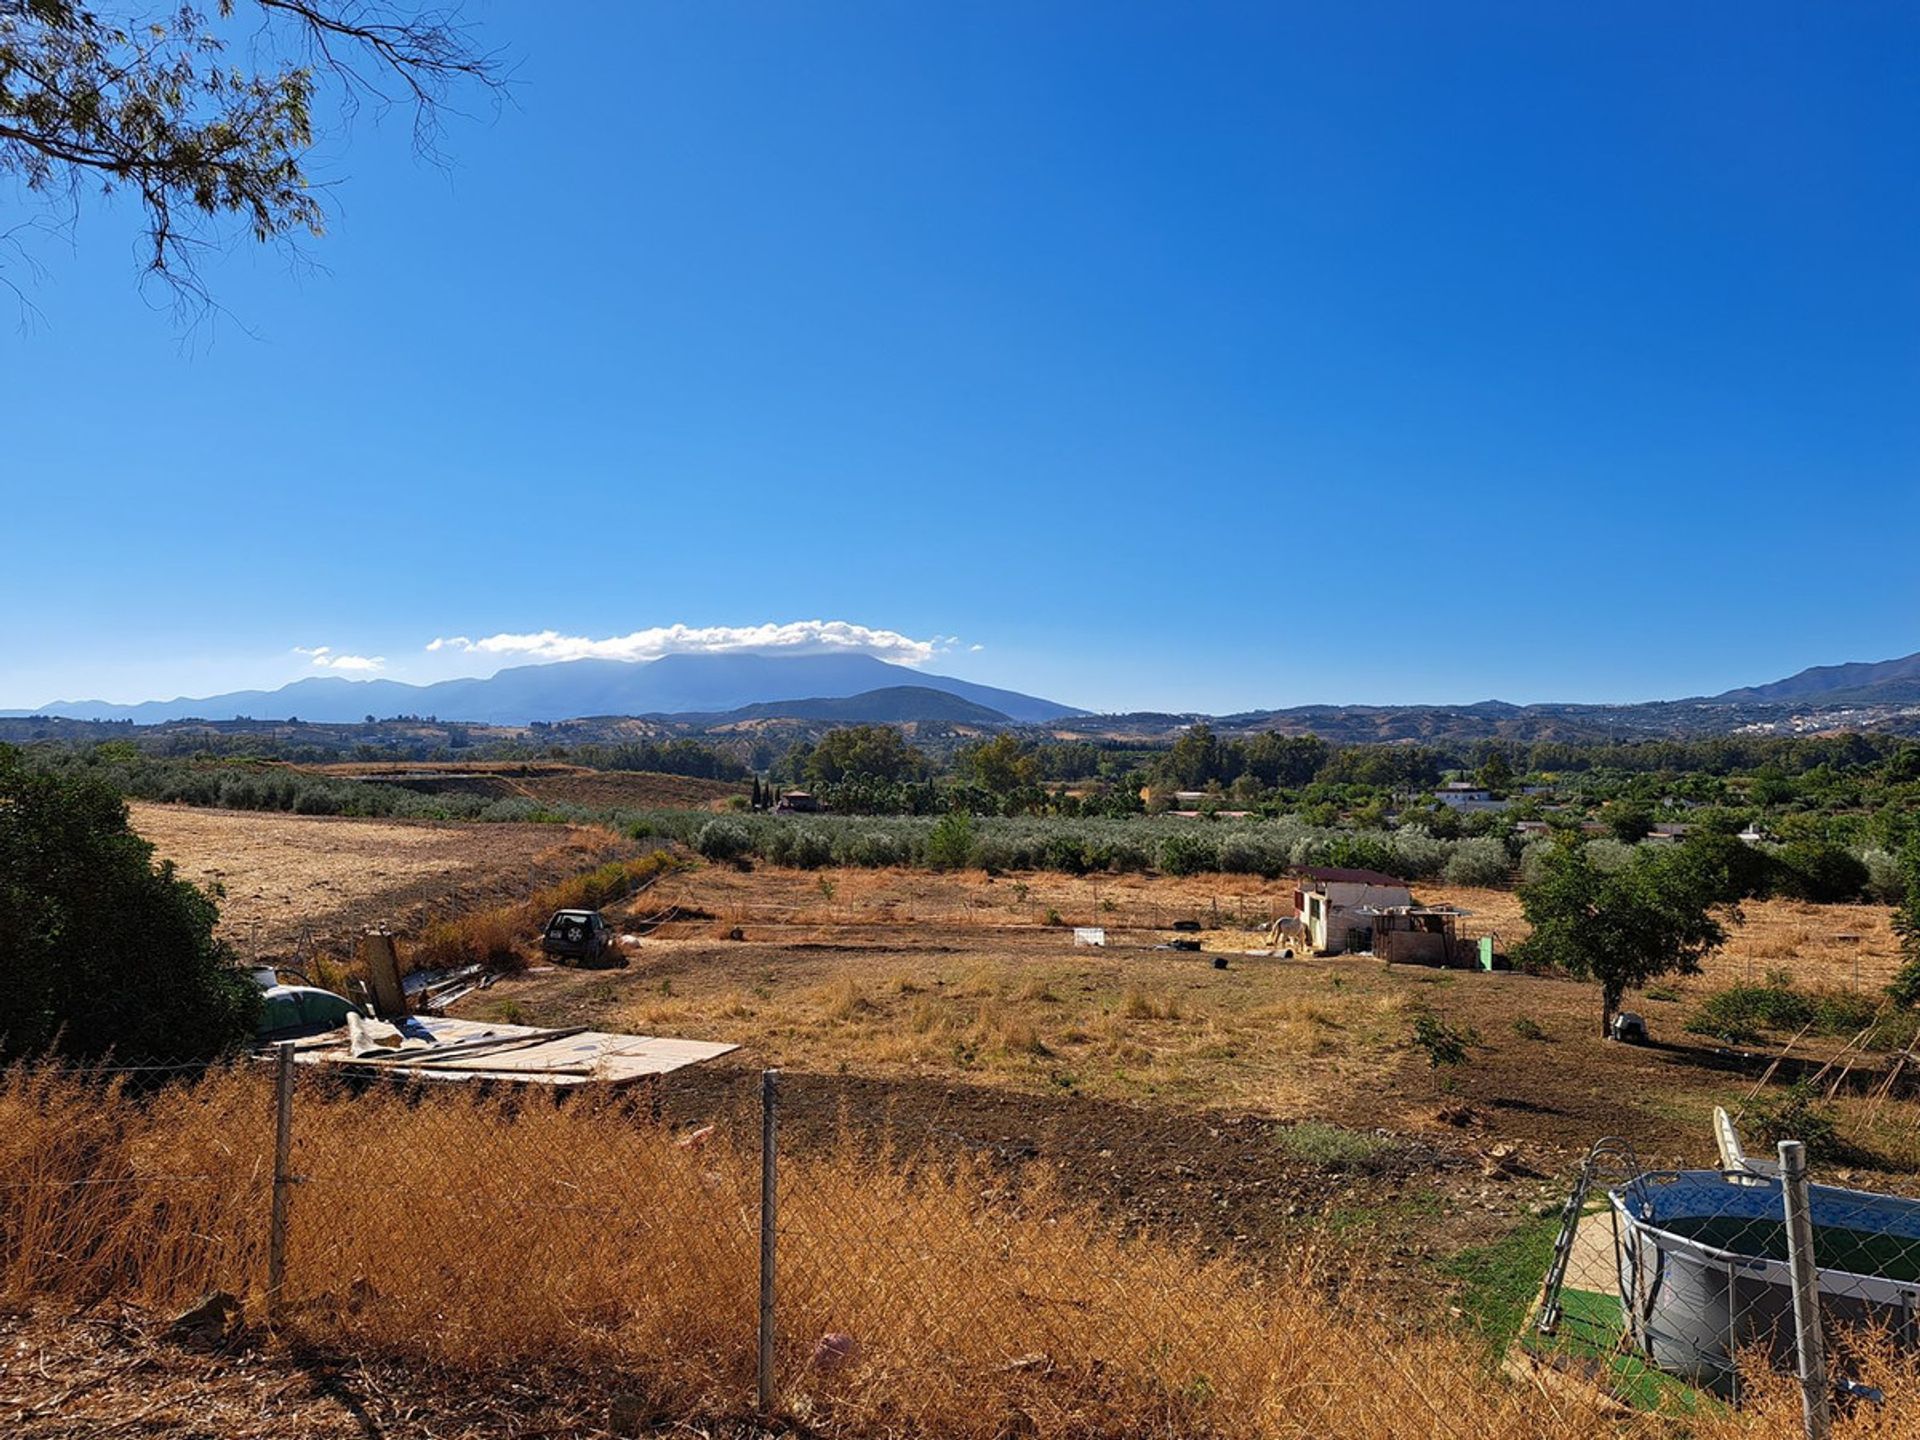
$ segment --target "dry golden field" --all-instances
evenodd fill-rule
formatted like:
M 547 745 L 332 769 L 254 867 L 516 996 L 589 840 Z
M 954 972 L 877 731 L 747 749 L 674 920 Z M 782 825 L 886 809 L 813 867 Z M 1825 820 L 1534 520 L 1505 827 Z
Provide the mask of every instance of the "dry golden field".
M 184 878 L 221 889 L 222 934 L 246 959 L 288 957 L 307 931 L 323 953 L 346 954 L 353 933 L 366 925 L 385 924 L 404 930 L 506 900 L 583 869 L 623 848 L 616 838 L 598 829 L 547 825 L 488 825 L 307 816 L 134 803 L 131 807 L 134 829 L 155 846 L 157 859 L 173 861 Z
M 1461 1330 L 1459 1255 L 1537 1233 L 1580 1155 L 1601 1134 L 1626 1134 L 1650 1161 L 1706 1161 L 1710 1106 L 1745 1102 L 1753 1080 L 1683 1022 L 1714 986 L 1784 968 L 1809 985 L 1873 987 L 1894 962 L 1884 911 L 1775 902 L 1753 905 L 1707 973 L 1629 1000 L 1653 1025 L 1653 1046 L 1602 1043 L 1594 987 L 1565 979 L 1385 966 L 1365 956 L 1291 960 L 1265 953 L 1264 921 L 1291 908 L 1291 885 L 1230 878 L 1004 876 L 692 865 L 608 912 L 630 938 L 623 969 L 531 967 L 462 1002 L 467 1015 L 728 1040 L 742 1052 L 669 1081 L 659 1131 L 616 1106 L 302 1090 L 289 1305 L 277 1340 L 250 1331 L 263 1375 L 297 1351 L 396 1360 L 457 1390 L 482 1375 L 540 1366 L 588 1386 L 642 1384 L 661 1418 L 737 1414 L 750 1382 L 754 1093 L 763 1066 L 783 1069 L 783 1241 L 792 1257 L 782 1364 L 794 1417 L 821 1434 L 1055 1435 L 1256 1433 L 1296 1437 L 1677 1435 L 1665 1422 L 1622 1419 L 1556 1393 L 1486 1382 L 1487 1354 Z M 25 1344 L 94 1353 L 35 1298 L 153 1315 L 237 1274 L 259 1302 L 265 1110 L 258 1076 L 219 1077 L 172 1098 L 118 1107 L 83 1083 L 18 1077 L 0 1099 L 3 1283 Z M 338 933 L 403 906 L 513 941 L 543 880 L 623 854 L 614 836 L 552 827 L 451 826 L 141 808 L 135 822 L 189 873 L 225 884 L 230 930 L 319 916 Z M 1911 1189 L 1920 1166 L 1912 1104 L 1841 1096 L 1835 1106 L 1849 1134 L 1874 1149 L 1868 1183 Z M 1746 1413 L 1689 1422 L 1693 1437 L 1778 1433 L 1794 1394 L 1762 1380 Z M 1429 888 L 1420 898 L 1457 902 L 1508 950 L 1525 931 L 1512 893 Z M 1437 1075 L 1409 1039 L 1422 1013 L 1471 1033 L 1468 1063 Z M 148 1321 L 143 1341 L 184 1425 L 210 1379 L 180 1380 Z M 844 1331 L 862 1357 L 843 1373 L 816 1373 L 808 1348 Z M 1904 1411 L 1858 1412 L 1837 1435 L 1896 1435 Z M 461 1390 L 471 1434 L 518 1433 Z M 584 1434 L 598 1421 L 550 1404 L 550 1434 Z M 287 1415 L 264 1402 L 254 1433 L 286 1433 Z M 1107 948 L 1075 947 L 1074 924 L 1103 925 Z M 0 1388 L 25 1394 L 59 1400 L 0 1367 Z M 332 1410 L 291 1375 L 274 1390 Z M 1859 1372 L 1913 1383 L 1881 1359 Z M 97 1379 L 103 1423 L 117 1385 Z

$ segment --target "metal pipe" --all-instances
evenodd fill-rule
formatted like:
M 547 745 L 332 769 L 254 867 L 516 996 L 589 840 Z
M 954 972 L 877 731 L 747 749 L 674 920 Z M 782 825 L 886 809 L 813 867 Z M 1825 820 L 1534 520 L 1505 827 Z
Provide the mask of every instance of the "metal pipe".
M 775 1404 L 775 1371 L 774 1367 L 778 1189 L 777 1184 L 777 1106 L 779 1069 L 767 1069 L 762 1074 L 762 1122 L 759 1295 L 757 1397 L 760 1416 L 772 1416 Z
M 290 1165 L 295 1046 L 288 1041 L 275 1046 L 277 1056 L 275 1145 L 269 1240 L 267 1298 L 268 1324 L 275 1318 L 284 1279 L 289 1192 L 292 1181 Z
M 1819 1311 L 1818 1274 L 1814 1253 L 1809 1191 L 1803 1143 L 1790 1140 L 1778 1143 L 1781 1170 L 1796 1337 L 1798 1375 L 1802 1392 L 1804 1428 L 1807 1440 L 1826 1440 L 1830 1429 L 1829 1389 Z

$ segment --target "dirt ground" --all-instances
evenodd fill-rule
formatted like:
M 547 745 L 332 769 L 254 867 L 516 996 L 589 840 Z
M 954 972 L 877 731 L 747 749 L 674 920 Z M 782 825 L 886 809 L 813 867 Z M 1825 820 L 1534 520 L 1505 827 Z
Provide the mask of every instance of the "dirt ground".
M 404 933 L 440 918 L 522 897 L 532 889 L 587 868 L 618 845 L 616 838 L 594 829 L 546 825 L 452 824 L 212 810 L 136 803 L 131 807 L 134 827 L 190 881 L 222 886 L 222 934 L 248 959 L 286 959 L 298 952 L 345 953 L 360 928 L 381 922 Z
M 574 1024 L 739 1043 L 738 1057 L 675 1079 L 666 1099 L 677 1120 L 690 1124 L 750 1098 L 761 1067 L 784 1069 L 792 1133 L 825 1143 L 844 1125 L 911 1146 L 961 1147 L 1014 1162 L 1054 1165 L 1070 1185 L 1133 1224 L 1182 1230 L 1216 1249 L 1275 1246 L 1316 1225 L 1380 1249 L 1388 1262 L 1460 1248 L 1548 1204 L 1594 1139 L 1620 1134 L 1653 1163 L 1707 1163 L 1711 1107 L 1746 1103 L 1767 1057 L 1731 1057 L 1683 1027 L 1709 989 L 1784 969 L 1805 985 L 1877 987 L 1898 957 L 1884 908 L 1773 901 L 1749 905 L 1727 948 L 1699 977 L 1672 980 L 1628 1002 L 1647 1016 L 1656 1043 L 1639 1048 L 1600 1041 L 1595 987 L 1564 979 L 1386 966 L 1366 956 L 1289 960 L 1261 954 L 1267 918 L 1291 910 L 1292 884 L 1231 877 L 1001 875 L 699 866 L 668 878 L 610 918 L 633 934 L 626 969 L 583 971 L 539 965 L 465 1001 L 464 1014 L 513 1022 Z M 290 947 L 303 926 L 341 936 L 376 918 L 403 925 L 523 898 L 529 888 L 598 861 L 612 837 L 554 827 L 376 822 L 136 806 L 136 824 L 192 877 L 224 883 L 226 924 L 243 948 Z M 1464 926 L 1509 951 L 1526 929 L 1512 892 L 1431 888 L 1418 893 L 1472 911 Z M 1895 1127 L 1872 1182 L 1908 1189 L 1920 1182 L 1920 1134 L 1902 1105 L 1875 1120 Z M 1412 1022 L 1427 1013 L 1472 1036 L 1466 1064 L 1436 1072 L 1411 1041 Z M 1104 927 L 1108 947 L 1075 946 L 1074 925 Z M 1199 940 L 1199 953 L 1159 948 L 1175 937 Z
M 244 1329 L 217 1343 L 171 1334 L 169 1318 L 109 1301 L 78 1313 L 53 1307 L 0 1316 L 0 1430 L 18 1440 L 65 1440 L 121 1434 L 168 1440 L 513 1440 L 539 1436 L 555 1440 L 605 1440 L 620 1377 L 553 1373 L 522 1366 L 500 1375 L 451 1374 L 391 1359 L 379 1361 L 307 1351 Z M 640 1410 L 641 1434 L 687 1433 L 684 1427 Z
M 1883 911 L 1774 902 L 1751 906 L 1726 958 L 1630 1002 L 1648 1016 L 1656 1044 L 1636 1048 L 1601 1041 L 1595 987 L 1566 979 L 1386 966 L 1367 956 L 1287 960 L 1260 954 L 1264 915 L 1290 904 L 1291 886 L 1225 879 L 1014 877 L 705 866 L 667 879 L 615 921 L 636 931 L 625 970 L 586 972 L 538 966 L 467 1002 L 467 1014 L 531 1023 L 578 1024 L 740 1043 L 739 1057 L 675 1078 L 668 1105 L 686 1124 L 749 1097 L 761 1066 L 784 1069 L 784 1124 L 823 1143 L 848 1125 L 910 1148 L 950 1146 L 1059 1169 L 1066 1185 L 1131 1223 L 1184 1231 L 1215 1250 L 1269 1249 L 1317 1227 L 1374 1250 L 1387 1271 L 1480 1242 L 1553 1202 L 1591 1143 L 1622 1134 L 1652 1163 L 1708 1164 L 1712 1106 L 1740 1106 L 1766 1056 L 1740 1063 L 1682 1028 L 1701 995 L 1747 971 L 1787 966 L 1805 983 L 1849 985 L 1856 953 L 1868 985 L 1892 940 Z M 1525 931 L 1512 893 L 1434 888 L 1421 897 L 1461 904 L 1508 949 Z M 1466 1064 L 1437 1073 L 1411 1041 L 1412 1019 L 1426 1012 L 1473 1036 Z M 1200 953 L 1161 949 L 1181 919 L 1199 922 Z M 1108 947 L 1075 946 L 1072 926 L 1100 919 Z M 1895 1156 L 1883 1181 L 1910 1185 L 1909 1156 Z M 672 905 L 685 917 L 650 929 L 645 921 Z M 1823 940 L 1843 928 L 1860 942 Z

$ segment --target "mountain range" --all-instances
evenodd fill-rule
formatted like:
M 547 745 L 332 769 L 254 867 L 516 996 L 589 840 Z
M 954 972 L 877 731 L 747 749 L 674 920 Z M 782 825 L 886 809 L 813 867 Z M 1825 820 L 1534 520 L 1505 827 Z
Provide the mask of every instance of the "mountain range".
M 647 662 L 587 659 L 512 667 L 485 678 L 462 678 L 419 686 L 397 681 L 310 677 L 270 691 L 255 690 L 126 705 L 95 701 L 57 701 L 33 711 L 0 711 L 5 716 L 44 715 L 153 724 L 185 719 L 287 718 L 326 723 L 351 723 L 368 716 L 431 715 L 443 720 L 512 725 L 595 716 L 712 715 L 775 702 L 834 700 L 900 688 L 958 698 L 978 708 L 987 723 L 1041 723 L 1085 712 L 1053 701 L 913 669 L 861 654 L 788 656 L 729 653 L 671 655 Z
M 1723 703 L 1793 703 L 1817 700 L 1826 703 L 1853 701 L 1875 703 L 1920 700 L 1920 653 L 1881 662 L 1857 662 L 1807 668 L 1788 678 L 1770 683 L 1726 692 L 1712 698 Z
M 1117 738 L 1165 736 L 1201 716 L 1155 714 L 1099 716 L 1053 700 L 929 673 L 862 655 L 728 654 L 672 655 L 648 662 L 587 659 L 507 668 L 492 676 L 414 685 L 396 681 L 311 677 L 279 688 L 125 705 L 94 701 L 57 701 L 36 711 L 0 711 L 0 718 L 45 715 L 154 725 L 182 720 L 299 719 L 319 723 L 354 723 L 368 716 L 432 716 L 444 721 L 502 725 L 620 716 L 670 720 L 680 729 L 710 729 L 778 719 L 826 724 L 885 723 L 978 727 L 1045 724 L 1064 732 Z M 1801 734 L 1828 729 L 1879 729 L 1920 734 L 1920 653 L 1898 659 L 1812 667 L 1781 680 L 1688 699 L 1613 705 L 1561 704 L 1514 705 L 1492 700 L 1466 705 L 1304 706 L 1223 716 L 1217 723 L 1223 731 L 1313 732 L 1336 741 L 1395 741 L 1481 738 L 1586 740 L 1735 732 Z

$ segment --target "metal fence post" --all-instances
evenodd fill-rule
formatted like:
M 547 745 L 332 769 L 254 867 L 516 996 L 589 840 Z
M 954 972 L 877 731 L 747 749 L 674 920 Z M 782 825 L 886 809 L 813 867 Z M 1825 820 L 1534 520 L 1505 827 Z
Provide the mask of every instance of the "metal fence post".
M 282 1043 L 275 1046 L 277 1059 L 274 1168 L 269 1243 L 267 1298 L 267 1317 L 269 1325 L 274 1320 L 284 1279 L 289 1195 L 292 1179 L 290 1171 L 295 1046 L 291 1043 Z
M 763 1070 L 761 1091 L 762 1125 L 757 1387 L 758 1412 L 763 1416 L 772 1415 L 775 1403 L 775 1377 L 774 1373 L 776 1280 L 777 1194 L 777 1157 L 778 1069 Z
M 1813 1248 L 1813 1235 L 1804 1145 L 1797 1141 L 1781 1141 L 1778 1148 L 1781 1169 L 1796 1335 L 1798 1374 L 1802 1392 L 1804 1425 L 1807 1440 L 1825 1440 L 1829 1432 L 1829 1389 L 1819 1311 L 1818 1278 Z

